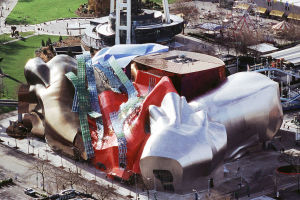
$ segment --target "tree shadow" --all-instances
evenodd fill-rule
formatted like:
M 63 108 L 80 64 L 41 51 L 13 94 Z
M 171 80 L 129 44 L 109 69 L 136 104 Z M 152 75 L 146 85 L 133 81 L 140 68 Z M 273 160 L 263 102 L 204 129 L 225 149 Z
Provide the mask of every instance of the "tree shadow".
M 34 0 L 19 0 L 19 2 L 32 2 Z
M 19 16 L 18 15 L 18 19 L 10 18 L 8 17 L 6 20 L 7 24 L 10 25 L 20 25 L 27 24 L 31 24 L 31 23 L 28 19 L 30 18 L 25 18 L 25 19 Z

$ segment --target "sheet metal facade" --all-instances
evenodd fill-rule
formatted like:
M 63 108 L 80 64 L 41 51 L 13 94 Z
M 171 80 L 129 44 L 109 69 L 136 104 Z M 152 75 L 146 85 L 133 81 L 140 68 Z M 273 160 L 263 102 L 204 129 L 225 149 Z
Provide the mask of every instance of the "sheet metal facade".
M 264 57 L 266 57 L 270 56 L 275 59 L 283 59 L 295 65 L 300 65 L 300 46 L 296 46 L 296 47 L 289 48 L 281 51 L 279 51 L 269 54 L 264 55 Z

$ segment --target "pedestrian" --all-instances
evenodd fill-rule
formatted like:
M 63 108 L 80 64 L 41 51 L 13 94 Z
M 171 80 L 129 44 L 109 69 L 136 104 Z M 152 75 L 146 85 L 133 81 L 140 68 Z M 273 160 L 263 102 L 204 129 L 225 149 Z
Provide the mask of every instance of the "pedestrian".
M 288 1 L 286 1 L 285 6 L 285 10 L 288 11 L 289 11 L 289 5 Z
M 267 0 L 268 6 L 271 6 L 271 0 Z

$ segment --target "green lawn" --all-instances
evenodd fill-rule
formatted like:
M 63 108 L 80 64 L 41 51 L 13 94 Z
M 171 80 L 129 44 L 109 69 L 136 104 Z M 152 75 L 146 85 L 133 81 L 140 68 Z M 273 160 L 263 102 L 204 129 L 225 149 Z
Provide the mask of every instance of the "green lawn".
M 42 38 L 45 42 L 50 36 L 52 42 L 57 42 L 60 36 L 52 36 L 42 35 L 40 36 L 34 36 L 29 38 L 24 41 L 19 41 L 11 43 L 4 45 L 0 45 L 0 57 L 3 57 L 4 59 L 0 64 L 0 66 L 5 74 L 7 74 L 25 83 L 24 71 L 24 67 L 27 61 L 31 58 L 35 57 L 35 50 L 41 46 L 41 42 Z M 8 98 L 17 99 L 17 90 L 19 84 L 5 77 L 3 81 L 4 85 L 5 97 L 3 98 Z
M 29 32 L 22 32 L 19 34 L 23 37 L 30 36 L 28 35 L 32 35 L 36 32 L 32 31 L 27 31 Z
M 11 41 L 9 40 L 13 40 L 16 38 L 11 38 L 10 35 L 12 34 L 1 34 L 0 37 L 0 44 L 4 42 Z
M 48 21 L 54 20 L 59 18 L 76 17 L 75 11 L 79 8 L 80 5 L 88 2 L 88 0 L 19 0 L 16 6 L 10 14 L 7 19 L 7 24 L 35 24 Z
M 0 37 L 0 44 L 8 41 L 16 39 L 17 38 L 11 38 L 10 35 L 12 34 L 1 34 Z M 35 33 L 32 31 L 28 31 L 30 32 L 22 32 L 21 31 L 20 36 L 25 37 L 29 35 L 33 35 Z
M 162 0 L 148 0 L 154 2 L 162 6 L 163 4 Z M 177 0 L 168 0 L 168 3 L 171 4 L 175 2 Z M 145 2 L 147 0 L 141 0 Z

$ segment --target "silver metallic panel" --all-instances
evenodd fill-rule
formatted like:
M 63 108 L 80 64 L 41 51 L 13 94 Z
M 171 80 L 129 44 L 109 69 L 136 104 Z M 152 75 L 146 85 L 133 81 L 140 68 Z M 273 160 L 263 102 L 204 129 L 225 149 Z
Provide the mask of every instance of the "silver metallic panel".
M 228 77 L 227 81 L 218 88 L 200 97 L 193 102 L 193 104 L 198 104 L 198 109 L 204 109 L 208 112 L 208 117 L 213 121 L 221 123 L 226 127 L 228 143 L 227 144 L 227 159 L 235 155 L 231 154 L 243 146 L 252 143 L 249 139 L 254 138 L 253 135 L 257 135 L 260 142 L 266 141 L 272 138 L 280 128 L 283 120 L 283 114 L 280 100 L 278 84 L 267 77 L 261 74 L 253 72 L 241 72 Z
M 160 107 L 153 106 L 149 107 L 150 113 L 151 135 L 146 144 L 141 158 L 140 165 L 142 174 L 146 182 L 150 180 L 155 181 L 158 188 L 171 184 L 175 190 L 180 190 L 180 187 L 186 182 L 209 175 L 224 159 L 239 155 L 242 150 L 258 141 L 265 141 L 271 139 L 276 133 L 281 125 L 283 117 L 282 109 L 279 97 L 279 89 L 278 84 L 265 76 L 257 73 L 244 72 L 232 75 L 219 87 L 200 97 L 194 101 L 187 104 L 184 98 L 180 97 L 174 93 L 168 93 L 165 97 Z M 163 173 L 168 174 L 166 180 L 162 180 Z
M 188 181 L 196 175 L 206 176 L 210 173 L 215 164 L 219 163 L 223 160 L 227 141 L 227 137 L 225 127 L 219 123 L 211 122 L 208 118 L 204 110 L 195 111 L 186 101 L 184 97 L 180 97 L 175 93 L 167 93 L 162 102 L 161 107 L 157 107 L 152 105 L 149 109 L 150 113 L 151 135 L 144 148 L 140 163 L 142 174 L 144 177 L 154 179 L 153 170 L 163 170 L 169 171 L 172 177 L 168 177 L 173 183 L 173 187 L 177 188 L 184 182 Z M 157 176 L 158 180 L 156 180 L 158 186 L 162 187 L 162 184 L 168 184 L 168 180 L 159 180 L 158 176 L 163 176 L 164 171 L 161 171 Z

